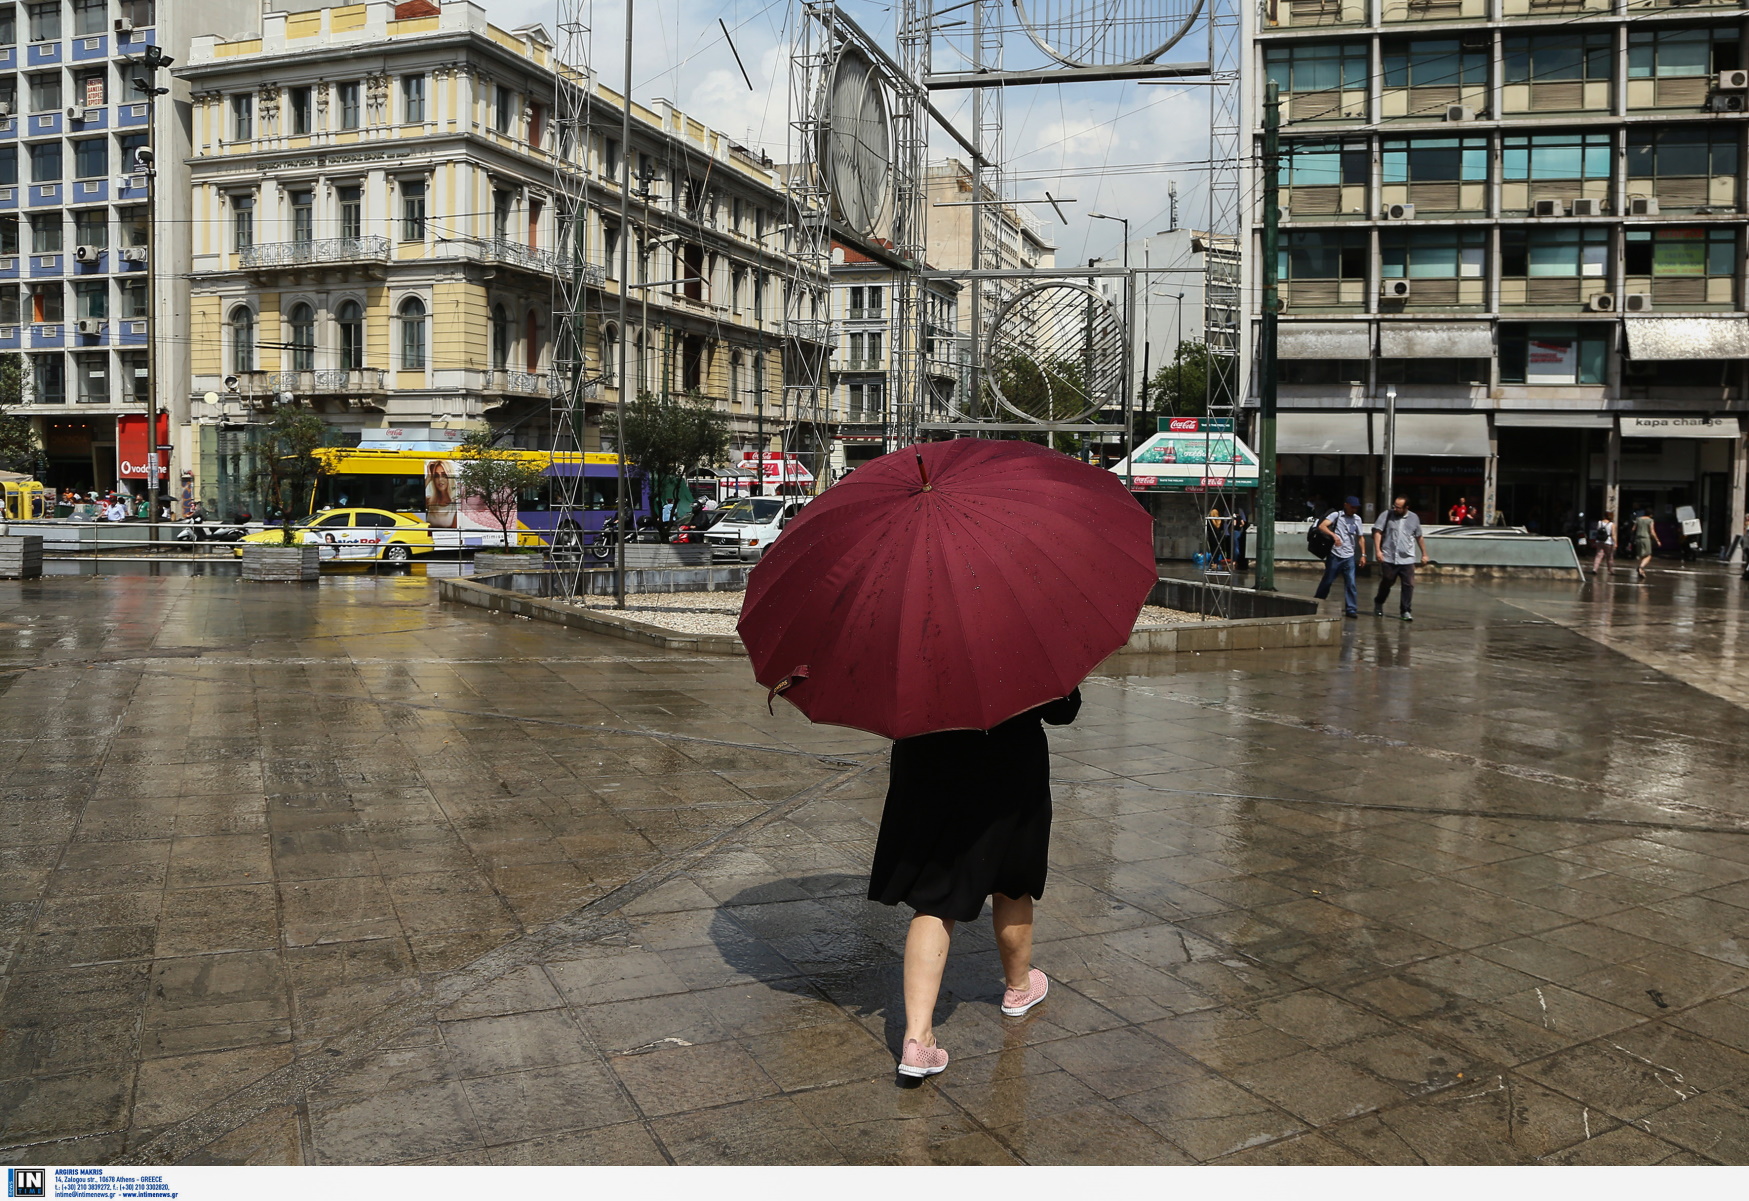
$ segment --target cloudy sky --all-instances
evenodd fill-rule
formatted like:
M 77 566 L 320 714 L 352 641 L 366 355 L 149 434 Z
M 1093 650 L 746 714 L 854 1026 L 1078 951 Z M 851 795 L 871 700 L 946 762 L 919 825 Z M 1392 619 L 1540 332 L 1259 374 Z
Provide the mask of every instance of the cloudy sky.
M 1119 253 L 1121 228 L 1116 222 L 1087 219 L 1093 210 L 1130 218 L 1132 239 L 1168 227 L 1168 182 L 1179 182 L 1181 226 L 1201 227 L 1205 217 L 1200 163 L 1207 158 L 1206 88 L 1112 83 L 1073 87 L 1054 85 L 1009 89 L 1006 107 L 1006 159 L 1012 181 L 1008 194 L 1018 197 L 1072 197 L 1062 224 L 1047 204 L 1033 207 L 1064 264 Z M 639 100 L 666 97 L 698 119 L 778 158 L 788 158 L 789 50 L 799 12 L 798 0 L 636 0 L 633 88 Z M 617 1 L 594 4 L 588 59 L 609 85 L 618 88 L 623 68 L 623 5 Z M 562 41 L 560 0 L 477 0 L 500 28 L 538 22 Z M 869 0 L 845 0 L 844 9 L 890 48 L 893 7 Z M 969 136 L 971 117 L 968 93 L 945 92 L 936 94 L 937 105 Z M 1040 55 L 1016 33 L 1004 50 L 1009 67 L 1039 66 Z M 938 41 L 934 64 L 937 71 L 965 69 L 952 47 Z M 718 24 L 725 21 L 754 86 L 749 90 Z M 951 140 L 936 133 L 931 157 L 962 154 Z

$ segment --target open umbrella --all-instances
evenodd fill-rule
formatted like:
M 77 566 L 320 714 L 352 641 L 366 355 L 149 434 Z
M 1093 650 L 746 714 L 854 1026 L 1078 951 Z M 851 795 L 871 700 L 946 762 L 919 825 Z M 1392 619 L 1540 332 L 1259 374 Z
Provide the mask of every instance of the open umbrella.
M 964 439 L 918 445 L 871 461 L 802 509 L 750 574 L 739 630 L 759 680 L 817 722 L 855 727 L 897 739 L 945 729 L 985 729 L 1073 690 L 1095 665 L 1124 644 L 1156 578 L 1151 519 L 1113 473 L 1030 443 Z

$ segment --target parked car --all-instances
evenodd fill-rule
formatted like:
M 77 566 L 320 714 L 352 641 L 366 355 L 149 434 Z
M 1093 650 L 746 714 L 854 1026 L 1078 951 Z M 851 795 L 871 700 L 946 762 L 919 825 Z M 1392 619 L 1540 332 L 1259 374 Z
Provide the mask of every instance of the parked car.
M 429 523 L 409 515 L 368 508 L 338 508 L 320 512 L 294 529 L 293 543 L 322 543 L 324 559 L 380 559 L 403 562 L 410 560 L 413 555 L 430 553 L 436 546 Z M 241 540 L 243 544 L 279 544 L 283 533 L 277 525 L 271 525 L 257 533 L 251 534 Z M 241 558 L 243 548 L 239 543 L 234 553 Z
M 712 547 L 712 558 L 731 558 L 742 561 L 756 561 L 776 539 L 784 526 L 800 511 L 807 498 L 761 496 L 740 498 L 718 509 L 713 522 L 704 533 L 704 540 Z

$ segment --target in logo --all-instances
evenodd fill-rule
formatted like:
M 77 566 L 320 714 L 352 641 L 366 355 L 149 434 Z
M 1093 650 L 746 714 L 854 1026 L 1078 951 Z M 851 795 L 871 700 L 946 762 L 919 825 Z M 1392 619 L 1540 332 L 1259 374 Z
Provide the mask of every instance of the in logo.
M 8 1172 L 8 1196 L 23 1198 L 43 1198 L 47 1196 L 46 1187 L 46 1178 L 47 1170 L 43 1168 L 10 1168 Z

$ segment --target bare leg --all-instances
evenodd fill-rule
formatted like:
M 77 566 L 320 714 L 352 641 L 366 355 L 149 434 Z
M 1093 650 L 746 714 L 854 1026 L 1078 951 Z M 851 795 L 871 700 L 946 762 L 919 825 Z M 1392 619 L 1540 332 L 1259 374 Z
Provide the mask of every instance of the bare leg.
M 919 914 L 912 919 L 908 931 L 904 959 L 904 998 L 906 1014 L 906 1039 L 914 1039 L 927 1048 L 936 1045 L 932 1030 L 933 1014 L 944 970 L 954 922 Z
M 1033 897 L 1010 898 L 996 893 L 992 898 L 993 923 L 1007 987 L 1025 989 L 1029 986 L 1033 937 Z

